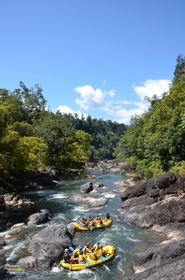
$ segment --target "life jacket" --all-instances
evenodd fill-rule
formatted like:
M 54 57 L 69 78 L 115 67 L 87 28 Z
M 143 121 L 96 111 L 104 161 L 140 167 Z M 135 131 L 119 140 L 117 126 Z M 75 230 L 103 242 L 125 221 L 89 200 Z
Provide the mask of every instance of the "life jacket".
M 97 252 L 97 254 L 100 258 L 101 257 L 105 254 L 104 253 L 103 249 L 99 249 Z
M 83 262 L 84 259 L 82 254 L 80 254 L 78 258 L 78 262 L 80 263 Z
M 89 255 L 89 256 L 92 260 L 96 260 L 97 258 L 97 254 L 95 252 L 91 252 Z
M 93 247 L 96 252 L 97 252 L 97 251 L 99 247 L 97 243 L 96 244 L 95 243 Z
M 83 250 L 84 254 L 89 254 L 91 251 L 86 245 Z
M 75 258 L 79 258 L 78 257 L 80 253 L 80 252 L 79 248 L 77 248 L 73 251 L 73 255 Z

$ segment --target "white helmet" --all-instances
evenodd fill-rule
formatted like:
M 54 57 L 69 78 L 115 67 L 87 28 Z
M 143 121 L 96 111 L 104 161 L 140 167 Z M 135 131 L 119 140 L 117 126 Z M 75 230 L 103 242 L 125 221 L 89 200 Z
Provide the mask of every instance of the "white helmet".
M 68 249 L 63 250 L 66 252 L 68 252 Z

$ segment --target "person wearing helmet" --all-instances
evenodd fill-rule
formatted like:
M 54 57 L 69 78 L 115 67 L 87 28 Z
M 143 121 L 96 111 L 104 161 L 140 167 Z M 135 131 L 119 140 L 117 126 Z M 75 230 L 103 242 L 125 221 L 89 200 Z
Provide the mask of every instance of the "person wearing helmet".
M 110 219 L 110 215 L 109 212 L 106 212 L 105 219 L 106 221 Z
M 78 258 L 76 258 L 72 255 L 70 259 L 70 262 L 73 264 L 77 264 L 78 262 Z
M 96 242 L 93 246 L 95 252 L 97 252 L 99 247 L 100 242 L 98 242 L 100 241 Z
M 100 222 L 101 219 L 99 215 L 97 215 L 94 220 L 94 225 L 97 226 L 101 223 Z
M 100 257 L 105 256 L 105 253 L 103 249 L 103 247 L 100 243 L 100 245 L 98 245 L 97 256 Z
M 83 254 L 83 248 L 84 247 L 80 246 L 79 247 L 80 254 Z
M 85 260 L 83 255 L 83 251 L 80 251 L 80 253 L 78 259 L 78 263 L 84 263 Z
M 80 250 L 81 249 L 77 248 L 73 251 L 73 256 L 74 258 L 78 258 L 80 254 Z
M 90 242 L 87 242 L 83 249 L 83 253 L 86 254 L 90 254 L 91 253 L 90 246 Z
M 98 258 L 96 251 L 95 252 L 93 246 L 91 249 L 91 254 L 90 252 L 89 257 L 93 260 L 97 260 Z
M 83 227 L 87 227 L 88 222 L 86 218 L 83 217 L 80 222 L 80 225 Z
M 70 263 L 70 259 L 69 250 L 67 249 L 64 250 L 64 255 L 63 256 L 64 262 Z
M 87 226 L 89 227 L 93 225 L 93 220 L 90 215 L 87 220 Z

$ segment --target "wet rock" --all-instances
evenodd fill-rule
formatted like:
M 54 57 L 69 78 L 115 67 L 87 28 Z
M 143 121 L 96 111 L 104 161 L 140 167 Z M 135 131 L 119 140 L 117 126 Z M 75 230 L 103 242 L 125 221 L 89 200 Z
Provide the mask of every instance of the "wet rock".
M 88 197 L 84 197 L 80 195 L 75 195 L 70 198 L 70 201 L 76 203 L 80 203 L 88 205 L 88 207 L 94 208 L 99 207 L 101 207 L 107 204 L 108 201 L 107 198 L 102 197 L 98 198 Z
M 18 224 L 14 224 L 11 228 L 11 229 L 20 228 L 25 226 L 25 223 L 16 223 Z
M 35 203 L 32 201 L 24 195 L 22 195 L 14 193 L 8 193 L 10 194 L 6 194 L 3 196 L 4 202 L 4 203 L 6 206 L 10 206 L 25 205 L 30 205 Z
M 88 182 L 88 183 L 83 184 L 80 189 L 82 193 L 87 193 L 92 191 L 93 189 L 93 183 L 92 182 Z
M 40 213 L 36 213 L 29 216 L 27 220 L 25 222 L 26 224 L 31 225 L 37 225 L 48 222 L 51 218 L 51 215 L 47 209 L 42 209 Z
M 50 225 L 42 230 L 33 237 L 29 244 L 28 249 L 30 256 L 19 260 L 17 264 L 19 264 L 22 268 L 35 270 L 44 271 L 50 270 L 54 263 L 58 263 L 62 258 L 64 251 L 64 249 L 70 246 L 73 246 L 72 241 L 72 236 L 69 232 L 66 226 L 62 225 Z
M 101 188 L 105 185 L 102 183 L 98 183 L 100 182 L 96 183 L 96 187 Z
M 73 222 L 69 224 L 68 223 L 67 228 L 68 230 L 71 235 L 74 236 L 74 235 L 76 231 L 76 229 Z

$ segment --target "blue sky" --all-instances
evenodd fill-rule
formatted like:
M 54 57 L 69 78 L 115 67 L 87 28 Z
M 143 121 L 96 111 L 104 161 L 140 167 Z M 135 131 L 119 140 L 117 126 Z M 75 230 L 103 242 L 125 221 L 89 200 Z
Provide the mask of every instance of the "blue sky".
M 1 72 L 0 77 L 0 88 L 5 88 L 11 91 L 18 87 L 21 80 L 29 88 L 37 84 L 41 86 L 49 109 L 55 112 L 59 110 L 63 112 L 90 115 L 94 118 L 116 121 L 128 124 L 132 115 L 141 114 L 147 110 L 148 105 L 144 100 L 144 96 L 151 97 L 155 94 L 159 96 L 167 91 L 175 69 L 177 56 L 181 54 L 185 57 L 185 38 L 184 34 L 185 22 L 185 0 L 179 0 L 65 0 L 0 0 L 0 7 L 1 14 L 0 21 L 0 36 L 1 40 L 0 57 Z

